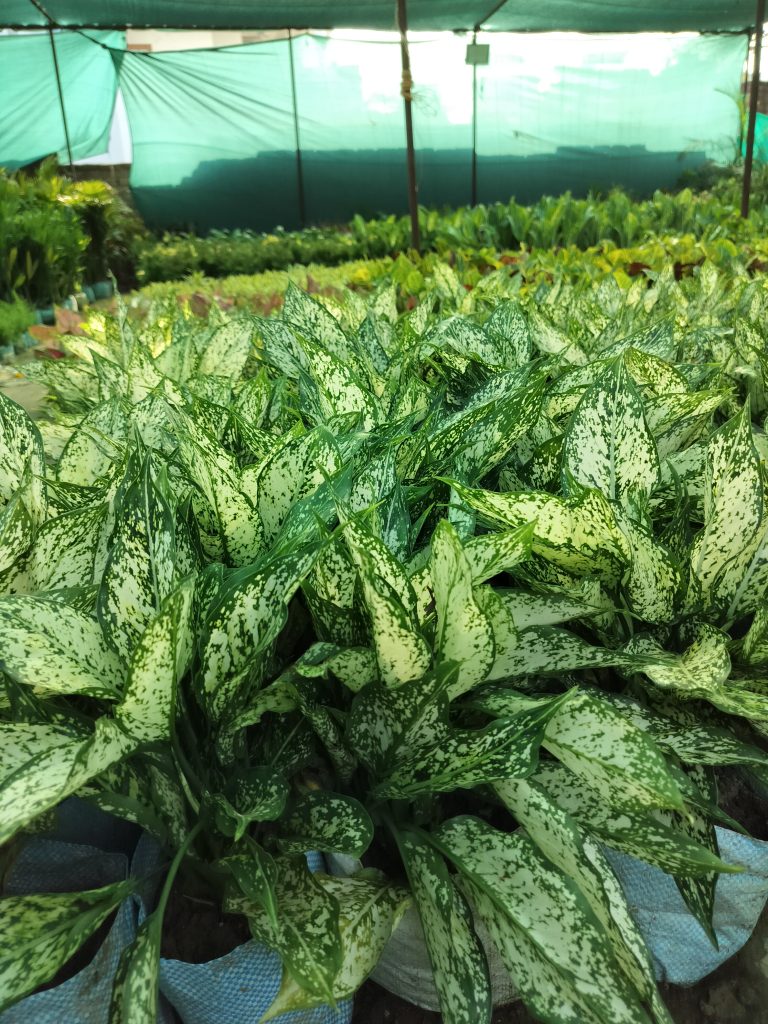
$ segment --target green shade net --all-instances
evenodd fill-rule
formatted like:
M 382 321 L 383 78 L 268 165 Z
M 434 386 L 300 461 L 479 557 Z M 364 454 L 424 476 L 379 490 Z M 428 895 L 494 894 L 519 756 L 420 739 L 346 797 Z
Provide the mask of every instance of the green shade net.
M 69 162 L 49 33 L 0 37 L 0 165 L 13 170 L 56 152 L 62 162 Z M 89 38 L 78 33 L 56 32 L 55 39 L 73 159 L 80 159 L 104 152 L 107 148 L 116 91 L 116 78 L 110 51 L 102 47 L 118 48 L 124 45 L 124 35 L 117 32 L 92 32 Z
M 497 0 L 408 0 L 408 18 L 411 29 L 439 30 L 470 29 L 480 25 L 499 30 L 532 31 L 556 31 L 561 30 L 619 32 L 654 31 L 741 31 L 754 24 L 755 8 L 754 0 L 645 0 L 644 4 L 631 0 L 508 0 L 500 5 Z M 338 27 L 393 29 L 395 18 L 395 0 L 357 0 L 353 3 L 321 0 L 283 0 L 279 3 L 266 3 L 261 0 L 115 0 L 47 0 L 43 5 L 55 22 L 63 26 L 245 28 L 251 29 L 289 27 L 331 28 Z M 0 6 L 0 24 L 11 26 L 45 26 L 47 20 L 29 0 L 4 0 Z
M 297 121 L 295 125 L 288 40 L 216 50 L 156 54 L 124 53 L 115 55 L 133 137 L 132 187 L 139 209 L 152 226 L 206 230 L 216 227 L 299 227 L 299 182 L 296 157 L 296 129 L 300 142 L 307 221 L 336 224 L 358 213 L 406 212 L 407 198 L 399 44 L 348 33 L 348 37 L 301 36 L 293 41 Z M 675 183 L 683 172 L 707 160 L 732 160 L 738 146 L 740 82 L 747 41 L 739 36 L 484 35 L 479 38 L 490 44 L 490 64 L 477 68 L 477 151 L 479 200 L 532 200 L 544 194 L 624 185 L 641 195 Z M 420 202 L 429 206 L 468 203 L 471 198 L 473 69 L 465 64 L 466 36 L 415 36 L 411 45 L 415 140 Z
M 755 134 L 753 152 L 753 157 L 755 162 L 764 163 L 768 163 L 768 115 L 757 113 L 756 115 Z M 742 149 L 742 154 L 746 154 L 746 141 L 743 142 Z

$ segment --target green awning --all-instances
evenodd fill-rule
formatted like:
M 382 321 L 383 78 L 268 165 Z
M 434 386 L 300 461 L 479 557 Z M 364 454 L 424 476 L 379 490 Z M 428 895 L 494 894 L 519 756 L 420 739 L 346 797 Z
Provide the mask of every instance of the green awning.
M 555 31 L 612 32 L 666 31 L 732 32 L 745 30 L 755 23 L 754 0 L 629 0 L 473 0 L 408 0 L 409 27 L 414 30 L 468 30 L 480 25 L 490 29 L 510 31 Z M 328 2 L 324 0 L 284 0 L 280 3 L 257 0 L 132 0 L 46 0 L 42 5 L 55 23 L 63 27 L 125 28 L 135 27 L 267 29 L 282 28 L 342 28 L 393 29 L 395 25 L 395 0 L 357 0 L 353 3 Z M 44 15 L 30 0 L 1 0 L 0 25 L 11 27 L 42 27 L 48 24 Z

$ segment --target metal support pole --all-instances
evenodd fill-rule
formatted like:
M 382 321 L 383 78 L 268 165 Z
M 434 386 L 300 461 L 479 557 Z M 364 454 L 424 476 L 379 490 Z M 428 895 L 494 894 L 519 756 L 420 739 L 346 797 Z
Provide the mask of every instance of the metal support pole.
M 420 236 L 418 206 L 418 186 L 416 172 L 412 111 L 412 82 L 407 32 L 407 17 L 406 0 L 397 0 L 397 19 L 400 36 L 402 72 L 402 81 L 401 88 L 404 104 L 406 135 L 408 187 L 409 206 L 411 225 L 411 238 L 412 246 L 416 251 L 420 251 Z
M 750 85 L 746 146 L 741 207 L 741 217 L 747 217 L 749 212 L 755 130 L 759 90 L 762 42 L 766 0 L 757 0 L 756 15 L 754 61 L 752 79 Z
M 302 227 L 306 227 L 306 208 L 304 182 L 299 126 L 293 47 L 293 35 L 292 30 L 288 28 L 289 58 L 294 126 L 298 199 L 299 218 Z
M 62 86 L 55 42 L 53 28 L 49 23 L 48 30 L 53 60 L 58 93 L 66 145 L 69 166 L 72 171 L 73 168 L 73 159 Z
M 471 206 L 477 205 L 477 63 L 473 63 L 472 68 L 472 148 L 471 171 Z M 473 45 L 477 45 L 477 31 L 475 30 L 473 34 Z

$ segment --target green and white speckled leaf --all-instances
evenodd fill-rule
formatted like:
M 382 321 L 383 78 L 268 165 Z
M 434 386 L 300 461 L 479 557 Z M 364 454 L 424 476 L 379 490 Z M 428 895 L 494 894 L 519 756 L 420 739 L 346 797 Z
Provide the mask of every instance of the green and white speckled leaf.
M 158 614 L 139 638 L 130 661 L 124 695 L 115 713 L 128 732 L 138 740 L 148 742 L 170 739 L 176 711 L 176 686 L 189 667 L 194 647 L 192 613 L 195 581 L 187 579 L 163 603 Z
M 298 796 L 290 805 L 279 821 L 278 830 L 280 847 L 287 853 L 302 853 L 309 849 L 361 857 L 368 847 L 373 837 L 373 825 L 368 813 L 359 801 L 351 797 L 324 791 L 316 791 Z
M 360 571 L 361 577 L 384 581 L 392 590 L 407 611 L 411 614 L 415 605 L 415 596 L 404 567 L 392 554 L 383 542 L 356 520 L 350 520 L 344 524 L 344 537 L 351 556 Z
M 230 715 L 249 688 L 247 675 L 252 673 L 255 679 L 265 668 L 265 655 L 287 620 L 287 603 L 310 569 L 316 556 L 315 551 L 284 554 L 249 571 L 225 592 L 209 617 L 198 679 L 198 692 L 204 705 L 215 720 L 221 720 Z
M 0 791 L 0 843 L 5 842 L 40 814 L 57 805 L 61 800 L 77 791 L 92 778 L 131 752 L 136 744 L 113 721 L 101 717 L 96 723 L 94 734 L 84 739 L 78 738 L 38 752 L 4 779 Z
M 425 640 L 412 624 L 410 617 L 392 589 L 384 580 L 370 577 L 366 571 L 361 577 L 364 599 L 370 617 L 373 642 L 380 675 L 385 684 L 390 687 L 397 687 L 421 677 L 427 672 L 431 662 L 431 653 Z
M 34 522 L 28 510 L 33 485 L 29 466 L 24 474 L 18 490 L 6 503 L 0 506 L 0 574 L 7 572 L 14 564 L 19 562 L 32 545 L 35 534 Z
M 12 596 L 0 598 L 0 669 L 17 681 L 31 687 L 41 695 L 80 693 L 114 700 L 119 695 L 122 687 L 123 669 L 119 660 L 107 645 L 98 623 L 60 602 L 46 598 L 29 596 Z
M 234 895 L 225 898 L 224 909 L 229 912 L 243 912 L 242 900 L 259 905 L 266 914 L 271 927 L 278 928 L 278 915 L 275 888 L 277 869 L 273 857 L 253 840 L 249 839 L 246 844 L 248 853 L 230 856 L 220 863 L 231 872 L 242 896 Z
M 494 785 L 497 794 L 544 855 L 558 868 L 576 883 L 611 941 L 614 955 L 626 977 L 634 987 L 642 1000 L 653 1006 L 655 1020 L 661 1024 L 671 1024 L 671 1019 L 658 994 L 650 955 L 619 883 L 599 844 L 568 814 L 553 801 L 540 786 L 528 780 L 508 780 Z
M 546 373 L 542 371 L 534 373 L 527 367 L 495 377 L 471 397 L 463 409 L 449 418 L 428 439 L 431 460 L 435 465 L 448 461 L 457 464 L 465 478 L 479 479 L 502 461 L 521 437 L 533 427 L 539 417 Z
M 599 794 L 562 765 L 552 761 L 541 761 L 531 780 L 541 786 L 557 804 L 574 817 L 582 827 L 610 847 L 632 855 L 657 866 L 669 873 L 679 875 L 706 875 L 714 871 L 731 871 L 735 870 L 685 834 L 639 806 L 620 801 L 621 794 L 614 794 L 615 800 L 610 804 Z
M 333 675 L 353 692 L 357 692 L 376 679 L 376 662 L 374 653 L 368 648 L 360 647 L 343 648 L 331 643 L 316 643 L 296 661 L 292 667 L 298 675 L 307 678 L 327 678 L 329 674 Z
M 123 495 L 117 509 L 115 526 L 110 542 L 110 549 L 97 601 L 97 612 L 106 636 L 123 660 L 128 660 L 139 638 L 156 614 L 173 587 L 175 567 L 175 519 L 165 488 L 154 477 L 150 458 L 146 457 L 134 480 Z
M 573 694 L 568 702 L 554 714 L 547 725 L 543 745 L 575 774 L 581 777 L 609 802 L 617 790 L 622 793 L 622 799 L 648 807 L 683 809 L 683 799 L 674 776 L 668 767 L 664 754 L 648 734 L 636 726 L 616 708 L 596 695 L 582 691 Z
M 467 788 L 499 779 L 530 776 L 536 769 L 538 754 L 547 723 L 560 705 L 569 697 L 565 694 L 509 718 L 496 720 L 481 730 L 451 729 L 439 738 L 438 742 L 425 743 L 411 755 L 398 760 L 391 772 L 373 788 L 372 796 L 389 799 L 406 799 L 426 793 L 449 792 L 457 788 Z
M 342 954 L 340 967 L 333 981 L 333 990 L 336 1000 L 351 998 L 376 965 L 390 936 L 408 905 L 409 897 L 405 891 L 380 878 L 358 876 L 351 878 L 334 878 L 320 876 L 318 880 L 323 889 L 336 900 L 340 908 L 339 925 Z M 288 973 L 284 971 L 280 990 L 268 1011 L 261 1019 L 261 1024 L 290 1011 L 300 1011 L 323 1005 L 324 1000 L 314 997 L 295 982 Z
M 149 1024 L 157 1019 L 162 916 L 155 910 L 139 926 L 135 938 L 122 952 L 115 975 L 109 1009 L 109 1024 Z
M 83 485 L 92 485 L 100 481 L 119 457 L 126 440 L 128 428 L 128 419 L 125 412 L 123 400 L 118 397 L 113 397 L 95 407 L 82 421 L 65 446 L 57 467 L 57 477 L 62 482 Z
M 435 743 L 448 732 L 448 687 L 456 677 L 457 667 L 443 664 L 424 677 L 394 689 L 373 685 L 360 692 L 353 702 L 348 721 L 347 734 L 348 743 L 364 764 L 377 774 L 385 771 L 388 764 L 408 757 Z
M 12 722 L 0 722 L 0 780 L 3 780 L 36 756 L 83 737 L 75 730 L 61 725 L 37 723 Z
M 583 486 L 599 490 L 606 496 L 626 504 L 635 494 L 651 492 L 659 480 L 659 459 L 654 441 L 645 420 L 641 395 L 620 360 L 615 362 L 583 396 L 571 420 L 565 436 L 562 468 Z
M 624 353 L 624 365 L 637 386 L 647 388 L 650 393 L 661 396 L 678 393 L 683 394 L 688 393 L 688 387 L 684 376 L 670 362 L 637 348 L 630 347 Z
M 619 522 L 629 544 L 631 552 L 631 561 L 624 583 L 624 591 L 630 608 L 637 618 L 650 623 L 669 623 L 676 620 L 682 597 L 683 578 L 671 552 L 656 541 L 651 534 L 625 514 L 620 514 Z
M 491 623 L 474 599 L 472 570 L 457 533 L 447 520 L 441 520 L 432 537 L 430 565 L 437 619 L 434 644 L 439 657 L 458 666 L 458 676 L 449 691 L 452 699 L 468 691 L 482 681 L 493 663 L 495 654 L 494 636 Z
M 578 592 L 550 592 L 534 593 L 519 589 L 497 589 L 495 592 L 510 615 L 517 629 L 524 629 L 534 626 L 544 626 L 557 625 L 574 619 L 587 618 L 599 614 L 605 610 L 591 603 L 587 597 L 581 597 Z
M 268 543 L 272 543 L 279 533 L 292 506 L 301 498 L 310 493 L 322 484 L 326 475 L 330 476 L 341 468 L 341 458 L 338 448 L 330 434 L 325 430 L 318 428 L 285 444 L 260 468 L 256 481 L 257 505 Z
M 656 685 L 664 689 L 670 689 L 687 699 L 709 699 L 721 689 L 731 674 L 731 663 L 726 636 L 712 626 L 702 623 L 697 626 L 693 641 L 681 656 L 663 650 L 658 643 L 649 637 L 637 637 L 627 645 L 628 652 L 637 655 L 643 671 Z
M 704 597 L 714 601 L 720 593 L 731 595 L 741 581 L 739 557 L 757 531 L 763 517 L 763 485 L 758 454 L 752 441 L 749 410 L 746 406 L 742 413 L 730 420 L 710 437 L 707 445 L 706 482 L 704 493 L 705 526 L 695 540 L 691 553 L 691 565 L 702 586 Z
M 284 299 L 283 312 L 283 320 L 288 322 L 301 336 L 301 340 L 310 339 L 341 360 L 348 360 L 354 358 L 354 352 L 342 328 L 332 314 L 319 302 L 296 286 L 293 282 L 289 282 Z
M 305 336 L 301 341 L 310 363 L 309 374 L 317 389 L 320 411 L 325 420 L 348 413 L 359 413 L 362 430 L 370 430 L 384 418 L 379 401 L 364 378 L 349 361 L 337 356 Z
M 309 870 L 303 856 L 281 858 L 275 861 L 277 869 L 274 887 L 279 912 L 277 926 L 272 923 L 266 911 L 256 906 L 249 908 L 248 919 L 254 937 L 279 953 L 284 966 L 295 983 L 323 1002 L 334 1002 L 334 982 L 341 968 L 343 959 L 340 930 L 340 907 L 338 901 Z
M 497 637 L 497 656 L 487 677 L 489 681 L 532 675 L 559 674 L 583 668 L 634 665 L 635 661 L 624 652 L 596 646 L 592 646 L 574 634 L 554 627 L 539 627 L 533 626 L 518 632 L 515 645 L 500 645 Z
M 655 710 L 623 696 L 603 694 L 602 699 L 611 701 L 640 728 L 648 730 L 659 745 L 668 749 L 685 763 L 695 765 L 764 765 L 768 755 L 754 745 L 741 741 L 727 728 L 701 722 L 694 707 L 686 708 L 673 698 L 673 701 L 659 700 Z
M 95 583 L 95 562 L 108 513 L 108 505 L 99 503 L 69 511 L 47 521 L 38 534 L 28 560 L 28 568 L 31 590 L 46 591 Z
M 740 651 L 740 660 L 749 666 L 763 668 L 768 666 L 768 605 L 763 604 L 756 611 L 751 625 L 741 644 Z
M 459 497 L 475 510 L 483 521 L 493 526 L 520 527 L 530 522 L 534 523 L 533 551 L 560 567 L 574 574 L 596 576 L 601 579 L 614 580 L 622 576 L 631 557 L 628 542 L 619 527 L 610 504 L 599 491 L 589 490 L 574 498 L 564 499 L 546 493 L 524 492 L 499 493 L 467 487 L 457 481 L 451 481 Z
M 649 398 L 645 405 L 646 420 L 654 437 L 659 456 L 661 460 L 686 447 L 698 438 L 705 430 L 713 414 L 728 399 L 730 392 L 724 391 L 704 391 L 687 394 L 673 393 L 654 398 Z
M 573 879 L 556 868 L 541 852 L 523 829 L 513 833 L 500 832 L 476 818 L 464 817 L 449 820 L 438 833 L 438 841 L 459 870 L 460 882 L 480 916 L 526 1004 L 543 1019 L 570 1024 L 609 1021 L 614 1024 L 649 1024 L 641 1002 L 617 964 L 610 940 L 599 920 Z
M 27 502 L 27 511 L 34 525 L 40 525 L 45 516 L 46 508 L 44 484 L 45 466 L 42 439 L 36 426 L 23 408 L 0 391 L 0 507 L 10 501 L 16 493 L 28 466 L 31 474 L 30 489 Z
M 498 355 L 496 362 L 509 368 L 526 366 L 532 356 L 532 343 L 527 321 L 520 304 L 514 301 L 503 301 L 497 304 L 484 326 L 483 330 L 487 340 L 495 349 Z
M 534 523 L 529 523 L 520 527 L 481 535 L 470 539 L 464 544 L 464 554 L 469 564 L 474 584 L 480 584 L 498 574 L 506 571 L 530 557 L 534 534 Z
M 396 838 L 422 924 L 435 984 L 439 995 L 442 1018 L 445 1024 L 490 1024 L 492 1005 L 489 971 L 485 953 L 475 931 L 471 912 L 464 897 L 455 885 L 440 854 L 416 832 L 400 832 Z
M 0 1013 L 51 979 L 99 926 L 133 891 L 135 883 L 127 881 L 84 892 L 5 896 L 0 902 L 0 931 L 4 937 L 0 953 Z
M 239 471 L 234 458 L 219 445 L 217 441 L 190 418 L 177 419 L 178 452 L 189 478 L 195 482 L 213 510 L 229 561 L 237 567 L 254 562 L 264 546 L 264 531 L 258 512 L 241 488 Z
M 215 794 L 211 799 L 216 827 L 223 834 L 233 838 L 236 843 L 245 835 L 252 822 L 275 821 L 282 816 L 289 794 L 288 783 L 282 772 L 271 767 L 261 766 L 242 769 L 229 777 L 225 793 Z
M 240 378 L 251 351 L 253 331 L 253 326 L 250 320 L 240 319 L 230 321 L 217 328 L 207 341 L 196 370 L 197 374 L 203 376 L 215 374 L 236 380 Z

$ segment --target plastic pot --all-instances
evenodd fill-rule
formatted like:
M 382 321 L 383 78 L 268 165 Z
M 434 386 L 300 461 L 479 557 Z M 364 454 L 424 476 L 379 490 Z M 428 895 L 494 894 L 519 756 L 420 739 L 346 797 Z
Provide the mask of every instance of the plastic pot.
M 113 294 L 113 283 L 109 280 L 105 280 L 103 281 L 96 282 L 91 285 L 95 300 L 101 300 L 111 298 Z

